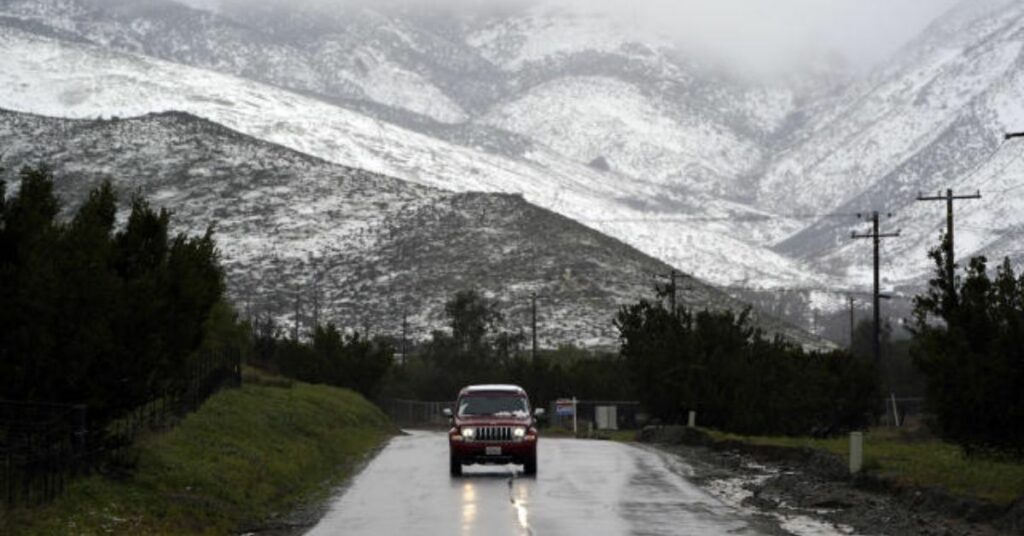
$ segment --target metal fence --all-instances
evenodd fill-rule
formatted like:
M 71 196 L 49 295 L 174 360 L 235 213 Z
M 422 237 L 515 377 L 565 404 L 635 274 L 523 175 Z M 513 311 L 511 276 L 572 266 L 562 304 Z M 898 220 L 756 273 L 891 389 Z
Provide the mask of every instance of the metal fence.
M 443 428 L 448 426 L 448 419 L 443 413 L 444 409 L 454 407 L 454 401 L 439 401 L 441 402 L 392 399 L 383 402 L 381 406 L 385 408 L 392 420 L 401 427 L 414 428 Z
M 183 386 L 154 394 L 148 401 L 100 422 L 90 419 L 88 406 L 81 405 L 10 401 L 0 401 L 0 507 L 33 506 L 50 502 L 62 493 L 68 481 L 78 475 L 93 472 L 115 471 L 130 466 L 131 460 L 126 457 L 126 447 L 131 446 L 141 432 L 169 425 L 197 409 L 212 395 L 223 388 L 241 386 L 241 365 L 239 353 L 204 356 L 196 361 Z
M 9 402 L 0 402 L 0 488 L 3 494 L 4 504 L 14 505 L 18 502 L 33 505 L 50 501 L 62 492 L 77 450 L 84 438 L 84 424 L 76 430 L 74 424 L 79 421 L 84 410 L 82 406 Z

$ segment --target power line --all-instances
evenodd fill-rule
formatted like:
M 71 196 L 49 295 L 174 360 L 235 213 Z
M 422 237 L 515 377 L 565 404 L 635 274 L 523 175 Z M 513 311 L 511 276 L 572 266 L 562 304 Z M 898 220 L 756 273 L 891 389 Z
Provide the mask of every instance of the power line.
M 984 159 L 978 162 L 960 181 L 962 183 L 968 182 L 976 176 L 1004 150 L 1008 146 L 1005 142 L 999 144 L 995 150 Z M 997 172 L 980 184 L 979 186 L 983 186 L 992 180 L 1013 163 L 1012 160 Z
M 849 296 L 872 297 L 874 294 L 868 291 L 848 289 L 837 289 L 822 287 L 781 287 L 763 288 L 732 286 L 717 286 L 708 284 L 713 288 L 723 291 L 730 292 L 773 293 L 809 293 L 816 292 L 826 294 L 841 296 Z M 914 297 L 898 294 L 889 294 L 885 299 L 901 301 L 912 301 Z
M 596 219 L 577 219 L 582 223 L 691 223 L 714 222 L 757 222 L 791 220 L 816 220 L 832 218 L 844 218 L 857 217 L 856 213 L 843 213 L 811 214 L 780 215 L 746 215 L 724 216 L 676 216 L 665 218 L 618 218 Z
M 869 291 L 845 288 L 833 288 L 821 286 L 775 286 L 763 288 L 738 285 L 720 285 L 697 278 L 684 272 L 676 271 L 677 278 L 682 277 L 698 281 L 710 289 L 728 293 L 761 293 L 765 294 L 778 293 L 810 293 L 815 292 L 825 294 L 843 296 L 851 296 L 870 297 L 874 294 Z M 890 294 L 887 299 L 902 301 L 912 301 L 915 297 L 899 294 Z M 666 279 L 670 277 L 669 273 L 657 273 L 644 271 L 644 274 L 649 277 L 659 279 Z M 693 291 L 698 289 L 692 285 L 678 288 L 680 290 Z

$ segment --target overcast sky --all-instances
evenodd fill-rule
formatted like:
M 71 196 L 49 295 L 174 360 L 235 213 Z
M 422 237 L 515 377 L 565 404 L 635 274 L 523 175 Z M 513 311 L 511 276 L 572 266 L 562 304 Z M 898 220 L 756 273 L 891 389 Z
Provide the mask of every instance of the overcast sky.
M 840 51 L 854 66 L 869 67 L 885 59 L 937 17 L 961 0 L 541 0 L 593 7 L 598 6 L 616 12 L 621 18 L 654 25 L 689 46 L 747 67 L 769 71 L 800 65 L 813 53 L 833 50 Z M 287 0 L 289 4 L 301 2 L 334 3 L 360 2 L 370 6 L 392 3 L 423 6 L 454 5 L 463 8 L 484 8 L 502 4 L 530 2 L 535 0 Z M 182 0 L 194 4 L 208 4 L 220 0 Z M 267 0 L 227 0 L 235 2 L 262 2 Z M 984 0 L 962 0 L 972 2 Z
M 855 65 L 867 67 L 886 59 L 902 45 L 917 35 L 931 22 L 961 0 L 597 0 L 605 2 L 611 8 L 655 23 L 689 44 L 748 66 L 763 64 L 766 70 L 801 63 L 811 51 L 820 51 L 822 47 L 839 51 Z M 596 0 L 571 0 L 582 3 L 592 3 Z

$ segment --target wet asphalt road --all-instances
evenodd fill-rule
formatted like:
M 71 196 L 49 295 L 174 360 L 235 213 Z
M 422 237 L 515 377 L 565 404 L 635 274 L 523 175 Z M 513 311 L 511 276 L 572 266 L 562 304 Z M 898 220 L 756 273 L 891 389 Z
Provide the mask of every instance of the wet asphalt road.
M 332 504 L 327 514 L 308 535 L 384 536 L 397 535 L 478 535 L 482 536 L 531 535 L 573 536 L 578 535 L 747 535 L 764 533 L 758 523 L 686 481 L 687 467 L 676 458 L 651 450 L 613 442 L 541 438 L 537 477 L 524 477 L 519 466 L 468 466 L 460 479 L 448 476 L 448 445 L 442 433 L 415 432 L 394 439 Z

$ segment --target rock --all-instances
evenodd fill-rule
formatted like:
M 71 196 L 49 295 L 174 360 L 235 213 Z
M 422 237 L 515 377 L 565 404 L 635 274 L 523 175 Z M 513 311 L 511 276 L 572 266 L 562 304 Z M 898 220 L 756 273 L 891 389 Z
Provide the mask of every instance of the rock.
M 1001 530 L 1014 534 L 1024 534 L 1024 497 L 1015 502 L 1006 513 L 997 520 L 995 526 Z
M 776 501 L 758 495 L 754 495 L 745 499 L 740 504 L 746 507 L 755 508 L 764 511 L 771 511 L 777 509 L 779 505 Z
M 607 172 L 611 171 L 611 167 L 609 163 L 605 157 L 599 156 L 590 162 L 588 166 L 599 171 L 603 172 Z
M 823 495 L 818 497 L 812 498 L 805 503 L 807 507 L 818 509 L 841 510 L 851 508 L 852 504 L 848 498 L 839 494 L 833 494 L 829 495 Z

